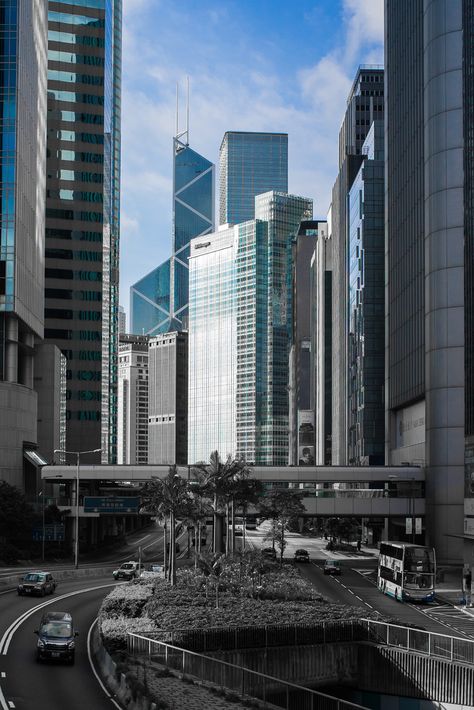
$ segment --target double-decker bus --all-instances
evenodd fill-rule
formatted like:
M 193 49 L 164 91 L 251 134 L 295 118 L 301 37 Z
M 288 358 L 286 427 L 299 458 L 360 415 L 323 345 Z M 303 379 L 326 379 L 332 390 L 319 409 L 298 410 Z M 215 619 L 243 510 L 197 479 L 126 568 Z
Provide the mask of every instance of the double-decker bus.
M 400 601 L 420 601 L 427 602 L 433 600 L 435 592 L 436 566 L 435 548 L 400 542 L 382 542 L 380 546 L 380 553 L 378 566 L 377 583 L 378 589 L 384 593 Z

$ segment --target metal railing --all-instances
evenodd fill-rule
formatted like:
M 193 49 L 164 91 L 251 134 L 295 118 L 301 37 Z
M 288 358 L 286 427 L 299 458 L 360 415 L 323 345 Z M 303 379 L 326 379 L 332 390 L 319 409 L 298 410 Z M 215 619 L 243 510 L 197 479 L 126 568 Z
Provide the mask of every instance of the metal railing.
M 128 632 L 128 651 L 132 654 L 145 654 L 156 662 L 182 674 L 196 677 L 211 684 L 234 692 L 242 698 L 251 698 L 260 700 L 265 704 L 291 710 L 296 707 L 300 710 L 347 710 L 351 709 L 368 710 L 362 706 L 348 702 L 305 687 L 191 651 L 134 633 Z
M 360 619 L 361 634 L 358 639 L 395 647 L 427 655 L 431 657 L 471 664 L 474 664 L 474 641 L 398 625 L 365 619 Z
M 210 627 L 203 629 L 176 629 L 153 632 L 150 637 L 166 643 L 199 652 L 204 652 L 239 649 L 264 648 L 283 646 L 296 646 L 343 642 L 350 642 L 362 640 L 360 625 L 356 619 L 355 620 L 325 621 L 313 624 L 289 624 L 256 626 Z

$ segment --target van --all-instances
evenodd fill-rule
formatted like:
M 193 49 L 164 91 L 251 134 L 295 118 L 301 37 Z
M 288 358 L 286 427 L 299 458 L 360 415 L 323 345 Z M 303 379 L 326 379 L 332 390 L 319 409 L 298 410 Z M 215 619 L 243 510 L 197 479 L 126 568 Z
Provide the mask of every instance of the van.
M 75 659 L 75 639 L 78 635 L 78 631 L 75 631 L 71 614 L 67 612 L 47 612 L 42 617 L 39 627 L 34 633 L 38 635 L 36 655 L 37 663 L 46 660 L 61 661 L 65 661 L 73 666 Z

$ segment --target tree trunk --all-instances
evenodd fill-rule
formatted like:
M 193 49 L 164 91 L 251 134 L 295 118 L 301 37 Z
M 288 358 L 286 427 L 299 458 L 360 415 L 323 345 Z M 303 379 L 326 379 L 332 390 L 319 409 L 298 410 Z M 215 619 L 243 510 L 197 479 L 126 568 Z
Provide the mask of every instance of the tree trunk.
M 219 579 L 220 578 L 216 577 L 216 609 L 219 609 Z
M 234 498 L 232 498 L 231 501 L 231 552 L 233 556 L 235 552 L 235 519 L 234 502 Z
M 218 517 L 217 508 L 217 494 L 214 494 L 213 507 L 213 533 L 212 552 L 215 554 L 217 551 L 217 527 L 218 529 L 217 520 L 217 515 Z
M 163 539 L 164 545 L 164 566 L 165 580 L 167 580 L 167 521 L 165 517 L 164 522 L 164 535 Z
M 228 556 L 230 552 L 230 506 L 229 501 L 226 501 L 225 508 L 225 523 L 226 527 L 225 534 L 225 555 Z
M 170 544 L 170 577 L 172 586 L 176 586 L 176 535 L 175 516 L 173 511 L 170 515 L 171 528 L 170 535 L 171 535 Z

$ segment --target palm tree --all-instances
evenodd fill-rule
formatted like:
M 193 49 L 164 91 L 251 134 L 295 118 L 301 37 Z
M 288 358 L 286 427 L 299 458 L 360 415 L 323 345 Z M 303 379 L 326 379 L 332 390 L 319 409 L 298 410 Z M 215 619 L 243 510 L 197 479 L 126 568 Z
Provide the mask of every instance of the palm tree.
M 195 570 L 197 567 L 197 560 L 201 553 L 201 532 L 203 524 L 209 515 L 212 514 L 212 509 L 205 497 L 205 491 L 198 483 L 189 487 L 187 500 L 183 508 L 183 524 L 194 527 L 194 540 Z
M 263 493 L 263 485 L 261 481 L 254 479 L 245 478 L 238 481 L 233 499 L 233 507 L 235 506 L 237 510 L 242 509 L 243 525 L 243 547 L 245 550 L 246 544 L 246 517 L 248 506 L 252 504 L 256 505 Z M 234 524 L 232 530 L 234 539 L 235 537 Z
M 305 512 L 305 508 L 301 500 L 301 494 L 287 489 L 274 489 L 261 501 L 259 506 L 260 516 L 265 519 L 270 520 L 272 524 L 272 531 L 270 534 L 277 543 L 280 550 L 280 563 L 282 565 L 283 553 L 286 546 L 285 533 L 292 518 L 296 518 L 300 516 Z
M 210 497 L 212 501 L 213 519 L 213 553 L 220 552 L 222 546 L 218 529 L 222 514 L 222 505 L 228 506 L 230 492 L 232 483 L 249 475 L 247 467 L 243 460 L 239 459 L 234 459 L 229 455 L 224 463 L 220 459 L 218 452 L 215 451 L 211 453 L 209 464 L 201 463 L 196 464 L 192 469 L 192 473 Z
M 170 523 L 170 571 L 169 576 L 172 586 L 176 585 L 176 518 L 183 515 L 188 494 L 188 482 L 177 473 L 176 464 L 169 468 L 167 476 L 163 479 L 155 478 L 145 484 L 141 494 L 142 498 L 141 509 L 159 517 L 168 518 Z

